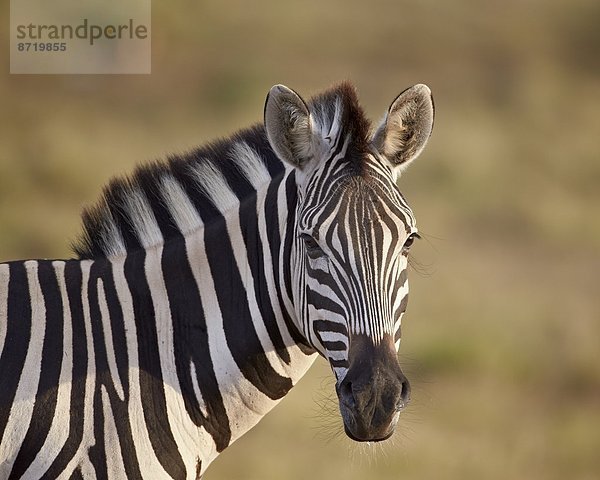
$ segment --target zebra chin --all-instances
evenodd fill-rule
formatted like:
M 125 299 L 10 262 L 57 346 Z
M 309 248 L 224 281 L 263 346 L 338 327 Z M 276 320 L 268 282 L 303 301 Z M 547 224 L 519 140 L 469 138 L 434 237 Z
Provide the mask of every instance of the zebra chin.
M 367 425 L 361 418 L 341 407 L 341 411 L 344 423 L 344 430 L 347 436 L 351 439 L 358 442 L 381 442 L 389 439 L 395 432 L 399 417 L 400 412 L 396 412 L 386 427 L 374 427 L 371 425 Z

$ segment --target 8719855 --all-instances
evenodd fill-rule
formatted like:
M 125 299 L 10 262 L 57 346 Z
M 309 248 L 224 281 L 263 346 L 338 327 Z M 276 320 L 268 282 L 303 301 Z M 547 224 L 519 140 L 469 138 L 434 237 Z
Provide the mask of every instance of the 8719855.
M 19 52 L 27 52 L 31 51 L 38 52 L 63 52 L 67 50 L 67 46 L 66 42 L 21 42 L 17 44 L 17 48 Z

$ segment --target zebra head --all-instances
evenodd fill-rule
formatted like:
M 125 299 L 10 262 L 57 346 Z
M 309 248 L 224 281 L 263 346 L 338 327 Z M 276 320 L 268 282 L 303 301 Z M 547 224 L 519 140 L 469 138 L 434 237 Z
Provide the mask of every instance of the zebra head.
M 265 125 L 270 144 L 277 155 L 294 172 L 297 188 L 296 219 L 291 258 L 293 297 L 299 327 L 310 344 L 328 360 L 336 377 L 336 390 L 346 433 L 350 438 L 360 441 L 377 441 L 386 439 L 393 434 L 401 411 L 409 400 L 410 386 L 398 363 L 401 318 L 407 306 L 408 284 L 407 279 L 408 249 L 418 234 L 413 213 L 397 187 L 397 181 L 401 173 L 422 151 L 432 130 L 434 112 L 430 89 L 422 84 L 406 90 L 395 99 L 379 127 L 372 133 L 351 85 L 343 84 L 306 103 L 293 91 L 281 85 L 274 86 L 268 95 L 265 107 Z

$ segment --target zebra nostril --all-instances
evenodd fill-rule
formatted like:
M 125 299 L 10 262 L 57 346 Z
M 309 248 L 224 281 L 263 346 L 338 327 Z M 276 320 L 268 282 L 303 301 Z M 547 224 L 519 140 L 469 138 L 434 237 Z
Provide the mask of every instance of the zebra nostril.
M 342 403 L 347 407 L 352 409 L 356 407 L 356 402 L 354 396 L 352 385 L 352 382 L 344 380 L 341 384 L 339 388 L 339 395 Z
M 408 403 L 410 401 L 410 397 L 411 389 L 409 381 L 405 378 L 401 381 L 401 388 L 400 399 L 398 404 L 398 408 L 401 409 L 405 407 Z

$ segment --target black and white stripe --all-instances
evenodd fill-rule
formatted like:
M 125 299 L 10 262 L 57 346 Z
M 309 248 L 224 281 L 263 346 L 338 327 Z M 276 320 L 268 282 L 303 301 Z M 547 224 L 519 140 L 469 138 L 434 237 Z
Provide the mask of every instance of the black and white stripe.
M 413 214 L 394 184 L 397 173 L 371 146 L 370 134 L 351 87 L 342 84 L 309 103 L 313 139 L 319 139 L 311 160 L 315 165 L 309 173 L 288 164 L 278 153 L 268 125 L 243 131 L 230 139 L 137 170 L 131 178 L 112 181 L 98 204 L 84 213 L 84 233 L 75 248 L 79 259 L 63 261 L 35 260 L 0 264 L 0 478 L 199 478 L 214 458 L 273 408 L 311 366 L 316 350 L 328 358 L 339 380 L 344 375 L 353 334 L 368 335 L 376 346 L 387 334 L 399 343 L 399 327 L 407 296 L 405 239 L 416 231 Z M 311 257 L 304 236 L 313 237 L 324 256 Z

